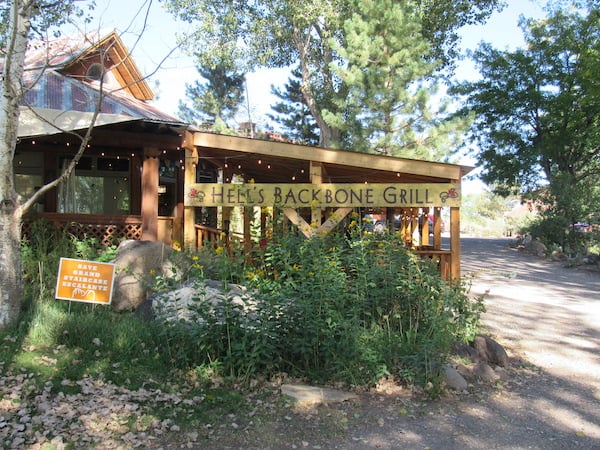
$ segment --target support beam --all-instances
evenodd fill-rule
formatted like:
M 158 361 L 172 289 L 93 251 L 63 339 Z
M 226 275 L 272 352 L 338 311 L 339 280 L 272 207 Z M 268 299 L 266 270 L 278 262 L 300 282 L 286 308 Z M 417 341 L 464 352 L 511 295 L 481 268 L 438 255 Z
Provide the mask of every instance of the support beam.
M 459 280 L 461 275 L 460 264 L 461 253 L 460 244 L 460 208 L 456 207 L 450 207 L 450 239 L 451 261 L 451 278 L 455 281 Z
M 159 157 L 160 151 L 156 148 L 144 148 L 144 158 L 142 170 L 142 200 L 141 204 L 142 226 L 142 231 L 141 240 L 158 241 L 158 197 L 159 175 Z
M 184 238 L 183 247 L 189 250 L 196 250 L 202 246 L 202 242 L 195 242 L 197 241 L 195 226 L 195 207 L 184 207 L 183 218 Z M 196 167 L 198 159 L 198 155 L 196 149 L 193 147 L 185 147 L 184 176 L 184 184 L 186 187 L 196 182 Z M 184 189 L 183 195 L 186 195 L 187 190 Z M 191 143 L 191 138 L 188 139 Z M 187 138 L 185 142 L 189 141 Z
M 316 233 L 316 229 L 310 226 L 298 213 L 295 209 L 291 208 L 284 208 L 283 210 L 286 218 L 290 220 L 293 224 L 297 226 L 298 228 L 306 238 L 312 238 Z

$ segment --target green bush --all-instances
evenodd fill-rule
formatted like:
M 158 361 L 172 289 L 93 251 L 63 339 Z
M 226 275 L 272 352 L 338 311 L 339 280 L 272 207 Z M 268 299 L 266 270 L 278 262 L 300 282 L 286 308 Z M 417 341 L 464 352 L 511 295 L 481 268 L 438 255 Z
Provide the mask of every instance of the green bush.
M 202 325 L 171 323 L 165 326 L 166 339 L 185 365 L 203 367 L 218 361 L 221 374 L 246 379 L 283 372 L 318 382 L 340 382 L 352 385 L 370 385 L 383 376 L 390 375 L 417 382 L 437 381 L 438 372 L 453 342 L 470 340 L 476 331 L 483 308 L 482 300 L 469 300 L 463 285 L 443 282 L 436 267 L 419 260 L 415 254 L 405 249 L 397 237 L 389 234 L 364 234 L 356 231 L 347 236 L 333 235 L 308 240 L 292 233 L 277 238 L 254 260 L 258 263 L 244 265 L 243 283 L 251 289 L 257 301 L 250 313 L 228 295 L 217 308 L 201 295 L 196 299 L 195 310 Z M 241 277 L 238 263 L 236 273 Z
M 24 267 L 28 282 L 29 305 L 17 329 L 7 331 L 14 348 L 7 344 L 2 355 L 8 367 L 34 368 L 36 359 L 44 352 L 57 360 L 56 367 L 44 376 L 72 379 L 90 375 L 133 386 L 176 379 L 178 375 L 204 381 L 209 375 L 245 382 L 282 373 L 316 382 L 370 386 L 383 376 L 393 376 L 410 383 L 438 382 L 439 371 L 453 342 L 470 340 L 477 329 L 483 307 L 481 299 L 469 300 L 463 285 L 443 282 L 435 266 L 422 261 L 404 248 L 398 237 L 388 234 L 365 234 L 355 226 L 345 234 L 333 234 L 308 240 L 292 233 L 279 236 L 255 254 L 251 264 L 240 252 L 233 259 L 220 247 L 187 256 L 193 263 L 184 279 L 195 284 L 205 276 L 221 281 L 224 290 L 223 301 L 210 303 L 199 290 L 193 308 L 200 320 L 194 323 L 180 321 L 144 323 L 134 314 L 115 314 L 107 307 L 52 300 L 59 257 L 103 258 L 115 251 L 110 248 L 103 251 L 92 241 L 78 241 L 45 228 L 23 245 Z M 226 289 L 232 281 L 248 287 L 252 301 L 240 301 L 235 291 Z M 167 280 L 156 278 L 158 292 L 175 288 Z M 36 349 L 31 352 L 22 351 L 28 347 Z

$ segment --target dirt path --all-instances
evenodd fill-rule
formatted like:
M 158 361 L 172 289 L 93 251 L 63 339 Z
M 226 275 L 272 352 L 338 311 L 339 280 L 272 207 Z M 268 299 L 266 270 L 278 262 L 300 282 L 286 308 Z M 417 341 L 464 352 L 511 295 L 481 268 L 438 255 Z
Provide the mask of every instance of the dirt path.
M 600 273 L 581 269 L 569 269 L 558 263 L 550 262 L 510 247 L 511 241 L 499 239 L 467 239 L 463 239 L 463 273 L 475 273 L 473 292 L 482 293 L 489 290 L 486 302 L 488 310 L 484 322 L 488 329 L 513 350 L 520 352 L 532 363 L 544 369 L 549 374 L 586 385 L 600 396 Z
M 600 449 L 600 274 L 576 269 L 569 269 L 511 248 L 509 239 L 471 239 L 463 240 L 463 274 L 473 273 L 472 293 L 487 294 L 484 324 L 488 332 L 506 347 L 513 364 L 504 383 L 495 387 L 472 386 L 469 394 L 450 396 L 435 402 L 421 402 L 399 391 L 388 395 L 365 394 L 358 401 L 323 407 L 304 413 L 290 409 L 284 420 L 252 425 L 245 439 L 219 440 L 210 443 L 216 448 L 283 448 L 380 450 L 403 449 L 459 450 L 470 449 L 536 449 L 541 450 Z

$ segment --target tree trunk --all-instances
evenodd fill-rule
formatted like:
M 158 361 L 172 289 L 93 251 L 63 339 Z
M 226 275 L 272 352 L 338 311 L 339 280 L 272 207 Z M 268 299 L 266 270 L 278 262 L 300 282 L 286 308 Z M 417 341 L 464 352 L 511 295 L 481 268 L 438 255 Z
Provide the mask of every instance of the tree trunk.
M 21 299 L 23 292 L 20 245 L 22 210 L 14 185 L 13 163 L 18 134 L 19 104 L 23 94 L 22 81 L 25 55 L 30 27 L 30 21 L 33 1 L 14 0 L 11 5 L 7 39 L 7 49 L 4 60 L 4 69 L 0 97 L 0 328 L 4 328 L 18 320 Z
M 19 316 L 21 300 L 23 293 L 20 238 L 21 222 L 18 212 L 8 206 L 3 205 L 0 209 L 0 320 L 0 329 L 4 328 L 13 323 L 17 320 Z

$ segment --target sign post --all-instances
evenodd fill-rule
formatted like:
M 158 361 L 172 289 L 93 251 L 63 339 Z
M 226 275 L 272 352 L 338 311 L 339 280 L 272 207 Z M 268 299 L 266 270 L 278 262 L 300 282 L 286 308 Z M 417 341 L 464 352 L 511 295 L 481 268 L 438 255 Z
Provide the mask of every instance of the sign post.
M 113 285 L 115 270 L 115 264 L 65 258 L 61 258 L 57 280 L 55 298 L 64 300 L 102 304 L 110 304 L 112 299 Z

